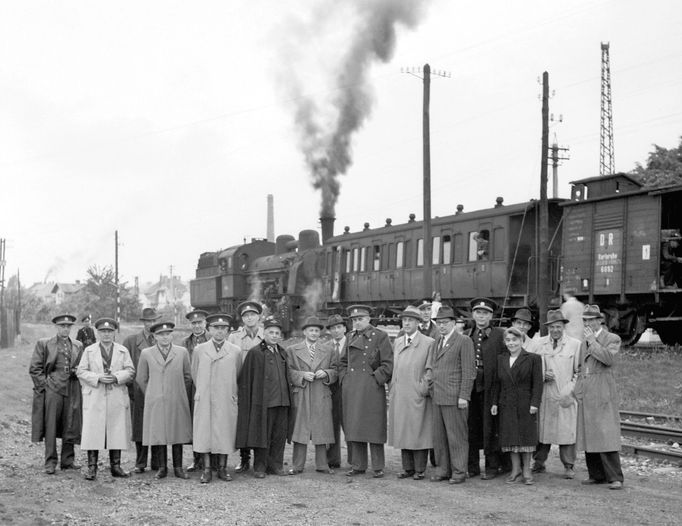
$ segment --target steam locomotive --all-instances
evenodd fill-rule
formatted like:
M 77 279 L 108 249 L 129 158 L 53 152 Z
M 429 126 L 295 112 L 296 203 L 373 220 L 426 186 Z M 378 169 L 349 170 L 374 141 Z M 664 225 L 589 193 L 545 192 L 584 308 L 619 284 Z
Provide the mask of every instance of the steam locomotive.
M 333 235 L 334 218 L 322 218 L 322 243 L 316 230 L 303 230 L 296 239 L 286 235 L 278 236 L 275 243 L 259 239 L 216 252 L 202 253 L 199 259 L 195 278 L 190 284 L 193 307 L 234 313 L 239 302 L 255 298 L 283 320 L 285 332 L 293 332 L 310 313 L 339 312 L 352 303 L 372 304 L 376 321 L 390 323 L 404 307 L 424 296 L 424 225 L 412 213 L 406 223 L 394 225 L 391 219 L 376 229 L 365 223 L 363 230 Z M 547 255 L 549 271 L 546 302 L 558 306 L 562 292 L 571 291 L 583 302 L 598 303 L 606 315 L 606 324 L 627 343 L 634 343 L 648 326 L 655 328 L 666 344 L 682 343 L 682 288 L 666 286 L 661 281 L 661 243 L 672 235 L 678 235 L 682 219 L 682 208 L 674 206 L 682 197 L 682 186 L 647 189 L 625 173 L 572 181 L 571 199 L 548 199 L 547 230 L 550 236 Z M 540 202 L 535 200 L 507 206 L 499 197 L 492 208 L 465 213 L 460 204 L 454 214 L 432 219 L 432 290 L 441 293 L 442 301 L 464 314 L 471 298 L 479 296 L 494 298 L 501 307 L 499 315 L 503 323 L 521 305 L 537 306 L 540 274 L 538 266 L 540 219 Z

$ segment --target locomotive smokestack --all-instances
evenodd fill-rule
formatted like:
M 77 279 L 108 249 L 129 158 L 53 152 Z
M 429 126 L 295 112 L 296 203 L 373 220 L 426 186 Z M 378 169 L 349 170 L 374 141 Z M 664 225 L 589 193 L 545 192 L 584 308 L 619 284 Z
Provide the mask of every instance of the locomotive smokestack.
M 267 241 L 271 242 L 275 242 L 274 231 L 274 199 L 272 194 L 268 194 L 267 197 L 267 234 L 266 232 Z
M 334 236 L 334 227 L 335 217 L 331 216 L 321 216 L 320 219 L 322 234 L 322 244 L 326 243 L 328 239 Z

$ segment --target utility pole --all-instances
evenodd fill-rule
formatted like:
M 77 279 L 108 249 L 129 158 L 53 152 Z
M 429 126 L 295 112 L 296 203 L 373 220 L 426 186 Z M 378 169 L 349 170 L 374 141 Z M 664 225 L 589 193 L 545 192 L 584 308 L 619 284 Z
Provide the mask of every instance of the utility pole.
M 120 300 L 119 277 L 119 269 L 118 260 L 119 262 L 118 251 L 119 244 L 118 237 L 118 232 L 116 229 L 115 234 L 115 277 L 116 299 L 116 316 L 115 316 L 117 324 L 119 327 L 118 331 L 120 332 Z
M 553 144 L 550 148 L 551 154 L 553 173 L 553 198 L 558 198 L 558 171 L 559 161 L 563 160 L 567 160 L 571 159 L 568 156 L 564 157 L 560 156 L 560 152 L 568 152 L 570 148 L 566 147 L 559 147 L 557 142 L 556 135 L 555 135 Z
M 615 170 L 613 126 L 613 117 L 611 91 L 610 66 L 609 48 L 611 44 L 601 42 L 601 107 L 600 130 L 600 176 L 609 175 L 613 174 Z
M 433 280 L 432 276 L 433 254 L 431 227 L 431 179 L 430 156 L 430 93 L 431 69 L 428 63 L 422 67 L 423 93 L 423 208 L 424 212 L 423 251 L 423 283 L 424 297 L 432 297 L 433 291 Z M 403 69 L 404 72 L 418 77 L 419 68 L 415 69 Z M 437 76 L 450 78 L 450 73 L 436 70 L 433 74 Z
M 17 302 L 15 314 L 16 333 L 19 337 L 21 334 L 21 312 L 22 308 L 21 297 L 21 290 L 20 271 L 21 270 L 17 269 Z
M 549 87 L 548 74 L 545 70 L 542 79 L 543 90 L 542 97 L 542 134 L 540 188 L 539 217 L 539 239 L 537 259 L 538 268 L 537 273 L 537 304 L 540 321 L 546 319 L 547 305 L 547 295 L 549 280 L 548 257 L 548 202 L 547 198 L 548 164 L 549 118 Z M 547 334 L 544 325 L 540 324 L 542 335 Z
M 9 338 L 7 318 L 4 306 L 4 299 L 5 283 L 4 279 L 5 267 L 5 259 L 6 239 L 0 239 L 0 348 L 5 348 L 9 347 Z

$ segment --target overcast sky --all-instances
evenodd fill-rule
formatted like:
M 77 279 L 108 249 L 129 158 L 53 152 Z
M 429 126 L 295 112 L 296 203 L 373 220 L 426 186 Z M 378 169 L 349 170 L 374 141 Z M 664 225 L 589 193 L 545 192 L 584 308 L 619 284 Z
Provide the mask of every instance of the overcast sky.
M 50 279 L 67 282 L 84 278 L 87 266 L 114 264 L 114 230 L 119 230 L 121 280 L 154 280 L 172 269 L 185 280 L 193 277 L 198 255 L 266 235 L 266 194 L 274 194 L 276 235 L 319 227 L 320 195 L 312 186 L 294 119 L 302 93 L 317 105 L 316 123 L 322 129 L 336 118 L 330 103 L 341 96 L 335 82 L 352 47 L 368 40 L 367 19 L 373 16 L 367 6 L 382 6 L 387 0 L 110 1 L 20 1 L 0 4 L 0 237 L 7 238 L 7 278 L 20 268 L 24 284 Z M 364 103 L 359 132 L 351 134 L 352 163 L 341 180 L 335 231 L 360 230 L 365 220 L 378 227 L 390 216 L 395 224 L 405 222 L 412 211 L 422 218 L 422 83 L 400 69 L 424 65 L 451 73 L 449 78 L 433 78 L 431 91 L 432 215 L 451 215 L 459 202 L 469 211 L 492 206 L 499 194 L 510 204 L 539 196 L 541 110 L 539 77 L 546 69 L 554 95 L 549 110 L 564 121 L 551 127 L 560 145 L 570 147 L 570 159 L 559 168 L 560 196 L 569 196 L 569 181 L 599 174 L 600 79 L 601 41 L 610 41 L 616 171 L 628 171 L 645 161 L 652 144 L 675 147 L 682 132 L 682 4 L 676 0 L 492 1 L 400 1 L 402 8 L 415 10 L 398 14 L 396 48 L 380 60 L 369 60 L 365 79 L 372 92 L 372 104 Z M 356 89 L 359 82 L 341 82 L 342 89 Z

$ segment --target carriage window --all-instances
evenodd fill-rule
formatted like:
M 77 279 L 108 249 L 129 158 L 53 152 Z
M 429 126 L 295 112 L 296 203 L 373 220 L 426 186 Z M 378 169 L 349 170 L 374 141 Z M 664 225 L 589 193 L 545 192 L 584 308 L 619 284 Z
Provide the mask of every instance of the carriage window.
M 454 235 L 454 239 L 453 262 L 456 263 L 460 263 L 460 264 L 464 262 L 464 257 L 465 251 L 463 245 L 464 241 L 463 236 L 460 232 Z
M 404 267 L 404 252 L 405 242 L 401 241 L 397 243 L 396 248 L 396 264 L 394 268 L 399 269 Z
M 372 267 L 374 271 L 379 271 L 381 268 L 381 249 L 380 245 L 376 245 L 374 246 L 373 247 L 373 263 Z
M 230 270 L 232 269 L 232 256 L 229 256 L 227 259 L 227 269 Z
M 354 247 L 356 248 L 353 248 L 353 271 L 356 272 L 359 270 L 360 266 L 360 250 L 358 247 Z
M 368 247 L 363 247 L 360 249 L 361 257 L 360 266 L 360 270 L 361 272 L 365 272 L 367 268 L 367 257 Z
M 432 264 L 436 265 L 441 263 L 440 258 L 440 248 L 441 236 L 436 236 L 432 238 Z
M 489 249 L 488 245 L 489 239 L 489 231 L 484 229 L 476 232 L 469 232 L 469 261 L 485 260 L 489 259 Z
M 392 266 L 394 261 L 395 261 L 395 244 L 393 243 L 389 243 L 388 246 L 388 252 L 386 256 L 385 265 L 385 269 L 392 269 L 396 267 Z
M 342 250 L 342 261 L 345 261 L 345 273 L 347 274 L 351 272 L 352 266 L 352 259 L 351 252 L 348 250 Z
M 493 259 L 496 261 L 503 261 L 505 256 L 504 251 L 504 245 L 505 241 L 504 236 L 504 228 L 495 228 L 493 231 Z
M 443 253 L 442 258 L 443 256 L 442 262 L 445 264 L 449 264 L 451 261 L 451 236 L 447 235 L 443 235 Z
M 417 240 L 417 248 L 416 265 L 417 267 L 425 265 L 424 264 L 424 240 L 420 238 L 420 239 Z

